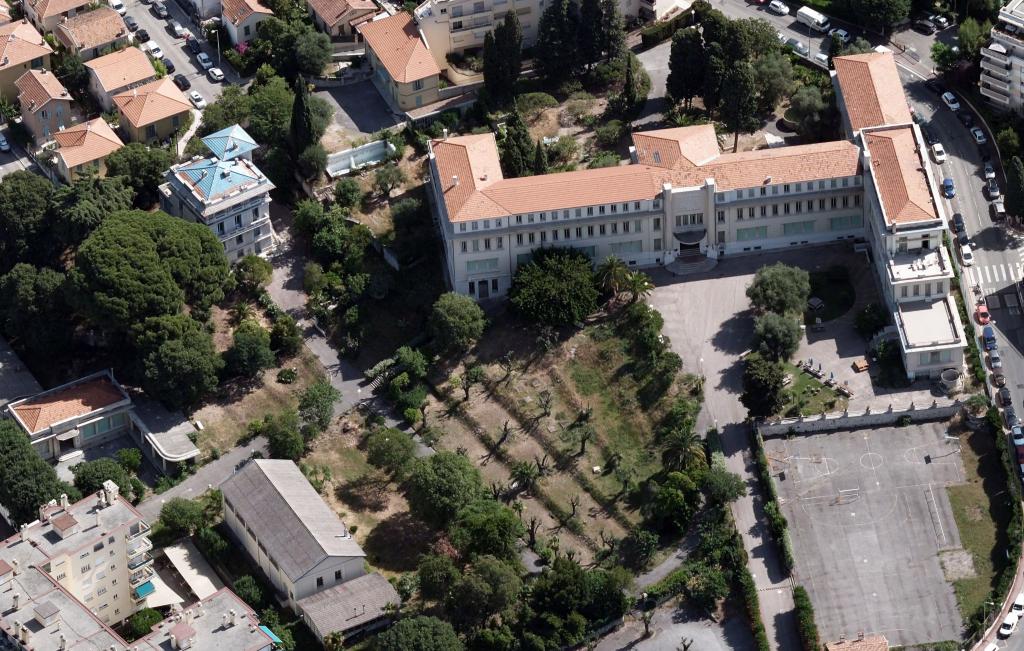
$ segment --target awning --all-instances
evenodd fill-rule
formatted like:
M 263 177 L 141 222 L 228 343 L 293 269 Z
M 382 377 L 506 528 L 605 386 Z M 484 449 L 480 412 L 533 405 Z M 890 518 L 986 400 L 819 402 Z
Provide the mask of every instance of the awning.
M 183 603 L 185 599 L 177 594 L 158 574 L 154 574 L 150 581 L 153 585 L 154 591 L 147 599 L 147 607 L 152 608 L 156 608 Z
M 208 562 L 189 540 L 182 543 L 165 548 L 164 552 L 196 597 L 202 600 L 214 594 L 224 586 Z
M 56 439 L 59 441 L 64 441 L 71 440 L 78 436 L 80 430 L 76 429 L 72 429 L 65 432 L 56 435 Z
M 706 229 L 701 229 L 699 230 L 691 230 L 673 233 L 676 240 L 683 244 L 690 245 L 698 244 L 706 237 Z
M 281 639 L 276 636 L 271 630 L 271 629 L 264 625 L 260 625 L 259 629 L 263 632 L 270 638 L 272 642 L 279 645 L 282 643 Z

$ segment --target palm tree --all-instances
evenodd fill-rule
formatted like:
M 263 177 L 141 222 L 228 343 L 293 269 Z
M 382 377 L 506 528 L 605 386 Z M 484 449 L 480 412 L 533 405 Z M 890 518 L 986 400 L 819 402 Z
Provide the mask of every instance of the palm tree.
M 628 268 L 622 260 L 614 256 L 610 255 L 599 265 L 596 272 L 598 283 L 604 291 L 610 292 L 614 298 L 621 291 L 629 274 Z
M 704 444 L 700 437 L 690 428 L 673 430 L 665 439 L 662 452 L 662 461 L 665 468 L 674 471 L 684 470 L 698 463 L 707 464 Z
M 630 293 L 630 303 L 634 304 L 642 298 L 647 298 L 655 288 L 648 275 L 640 271 L 628 271 L 625 281 L 624 289 Z

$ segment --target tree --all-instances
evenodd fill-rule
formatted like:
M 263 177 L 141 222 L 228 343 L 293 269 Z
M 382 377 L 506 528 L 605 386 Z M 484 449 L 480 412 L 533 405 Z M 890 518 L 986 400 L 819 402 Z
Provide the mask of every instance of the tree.
M 128 621 L 127 630 L 129 640 L 136 640 L 149 634 L 154 626 L 160 623 L 163 619 L 163 615 L 157 610 L 150 608 L 144 608 L 131 616 Z
M 431 616 L 418 616 L 398 621 L 394 626 L 377 636 L 375 651 L 464 651 L 464 646 L 452 626 L 448 623 Z
M 362 200 L 363 192 L 360 186 L 356 180 L 352 178 L 347 177 L 339 180 L 335 186 L 334 193 L 335 204 L 345 209 L 349 209 L 355 206 Z
M 183 313 L 165 316 L 148 318 L 137 329 L 133 338 L 133 346 L 137 363 L 137 372 L 141 375 L 143 388 L 150 396 L 161 401 L 170 408 L 179 409 L 197 404 L 217 387 L 219 374 L 225 364 L 216 350 L 210 333 L 193 319 Z
M 324 68 L 331 59 L 332 51 L 329 35 L 314 29 L 305 29 L 298 36 L 293 44 L 296 66 L 296 70 L 299 75 L 312 76 L 320 76 L 323 72 Z
M 931 47 L 932 58 L 938 71 L 944 74 L 952 71 L 959 64 L 960 58 L 960 53 L 947 44 L 937 41 Z
M 270 346 L 270 334 L 256 319 L 246 319 L 234 330 L 232 347 L 225 353 L 225 360 L 230 373 L 248 378 L 255 378 L 265 369 L 272 367 L 276 361 Z
M 72 327 L 67 318 L 71 310 L 66 299 L 66 278 L 64 274 L 48 268 L 37 268 L 25 263 L 19 263 L 0 279 L 0 327 L 7 337 L 15 340 L 33 355 L 58 356 L 71 346 Z
M 666 82 L 666 95 L 676 102 L 683 102 L 685 108 L 690 109 L 693 98 L 701 94 L 705 83 L 705 55 L 703 42 L 700 34 L 695 28 L 679 29 L 673 37 L 669 62 L 669 72 Z
M 808 272 L 779 262 L 772 265 L 761 267 L 756 273 L 753 282 L 746 290 L 746 294 L 755 308 L 762 312 L 774 312 L 779 314 L 804 312 L 810 293 L 810 278 Z
M 112 458 L 100 458 L 95 460 L 79 463 L 71 467 L 75 487 L 84 495 L 95 493 L 103 488 L 103 483 L 108 480 L 113 481 L 118 487 L 121 494 L 127 497 L 132 494 L 131 476 L 125 469 Z
M 450 588 L 458 579 L 461 573 L 449 556 L 430 554 L 420 558 L 417 570 L 420 593 L 426 599 L 443 599 Z
M 752 133 L 758 128 L 759 124 L 757 117 L 757 88 L 754 72 L 750 64 L 743 62 L 736 64 L 727 74 L 723 82 L 720 111 L 721 118 L 726 128 L 734 133 L 734 151 L 738 151 L 738 139 L 740 133 Z
M 630 122 L 639 116 L 646 102 L 646 91 L 642 88 L 645 84 L 649 91 L 649 76 L 644 83 L 642 80 L 646 73 L 638 59 L 632 53 L 628 53 L 623 59 L 624 67 L 624 80 L 622 90 L 609 100 L 609 110 L 611 114 L 619 116 L 626 122 Z
M 783 382 L 785 374 L 780 364 L 764 359 L 756 354 L 749 354 L 745 362 L 743 380 L 743 392 L 740 398 L 741 403 L 746 407 L 750 415 L 754 417 L 765 417 L 778 413 L 785 403 Z
M 578 40 L 576 45 L 581 59 L 587 66 L 599 60 L 604 55 L 600 36 L 602 17 L 602 8 L 599 0 L 579 0 L 579 23 L 577 28 Z
M 548 166 L 548 162 L 545 148 L 541 140 L 537 139 L 532 171 L 534 175 L 542 175 L 547 173 Z
M 327 154 L 326 150 L 318 141 L 306 147 L 299 155 L 296 164 L 299 173 L 306 179 L 314 179 L 318 178 L 325 172 L 327 164 Z
M 569 0 L 553 0 L 545 9 L 540 18 L 536 40 L 534 60 L 542 77 L 551 85 L 557 86 L 567 79 L 574 78 L 580 71 L 580 57 L 577 51 L 577 34 L 575 8 Z
M 505 178 L 521 177 L 529 175 L 532 158 L 535 152 L 533 142 L 517 108 L 513 108 L 506 122 L 504 136 L 499 143 L 500 162 Z
M 158 201 L 158 188 L 164 181 L 164 174 L 174 161 L 168 150 L 160 147 L 150 147 L 141 143 L 130 143 L 110 154 L 105 160 L 107 177 L 123 177 L 130 184 L 135 194 L 134 203 L 137 208 L 148 209 Z
M 1020 218 L 1024 215 L 1024 163 L 1018 156 L 1014 156 L 1011 160 L 1007 168 L 1007 186 L 1005 207 L 1009 215 Z
M 707 464 L 703 440 L 690 428 L 672 430 L 662 441 L 662 463 L 666 469 L 680 471 Z
M 492 556 L 485 555 L 475 558 L 468 570 L 455 581 L 448 593 L 445 602 L 446 608 L 460 629 L 471 630 L 485 623 L 489 617 L 504 612 L 513 606 L 520 595 L 523 584 L 518 572 L 508 563 Z
M 197 130 L 197 135 L 204 136 L 221 130 L 235 124 L 248 124 L 252 111 L 252 99 L 240 85 L 228 84 L 222 91 L 217 100 L 209 104 L 203 111 L 201 123 Z
M 659 531 L 673 533 L 685 530 L 700 505 L 700 492 L 696 483 L 687 472 L 671 471 L 659 482 L 652 482 L 651 489 L 652 494 L 645 500 L 642 510 L 650 525 Z
M 723 465 L 713 464 L 704 476 L 703 489 L 710 503 L 720 505 L 726 505 L 746 494 L 746 484 L 740 476 L 727 470 Z
M 70 186 L 62 186 L 53 194 L 53 203 L 51 208 L 53 229 L 57 240 L 62 247 L 77 247 L 108 215 L 132 208 L 134 192 L 125 179 L 120 177 L 105 178 L 89 173 L 76 177 Z
M 252 296 L 256 294 L 271 281 L 273 268 L 270 262 L 264 258 L 250 253 L 235 264 L 233 271 L 238 287 L 244 292 Z
M 654 285 L 647 274 L 641 271 L 633 270 L 626 275 L 625 282 L 623 289 L 630 294 L 630 303 L 634 305 L 638 301 L 649 296 L 654 289 Z
M 281 357 L 291 357 L 298 353 L 303 343 L 302 334 L 294 318 L 287 314 L 281 314 L 275 320 L 270 332 L 270 348 Z
M 255 610 L 259 610 L 265 603 L 265 598 L 262 586 L 250 575 L 244 575 L 236 579 L 232 587 L 235 594 L 247 604 Z
M 488 99 L 498 107 L 507 106 L 514 98 L 516 84 L 521 68 L 522 31 L 516 12 L 510 11 L 505 14 L 503 21 L 485 36 L 483 52 L 484 83 Z
M 658 536 L 651 532 L 639 527 L 633 527 L 621 542 L 619 548 L 620 557 L 624 566 L 636 570 L 644 570 L 649 566 L 658 548 Z
M 292 408 L 273 415 L 268 414 L 255 429 L 266 437 L 268 442 L 268 450 L 272 458 L 289 459 L 296 461 L 303 455 L 305 448 L 305 443 L 300 430 L 298 412 Z
M 319 380 L 305 389 L 300 395 L 298 408 L 300 417 L 304 424 L 304 429 L 312 431 L 312 436 L 305 436 L 308 440 L 316 434 L 325 431 L 330 424 L 334 411 L 334 405 L 341 397 L 341 392 L 325 380 Z
M 626 51 L 626 32 L 623 19 L 618 4 L 615 0 L 600 0 L 600 19 L 599 28 L 594 35 L 594 39 L 598 43 L 599 49 L 603 53 L 606 62 L 610 62 L 622 56 Z M 584 33 L 581 28 L 580 33 Z
M 319 139 L 315 133 L 313 122 L 313 116 L 308 85 L 302 76 L 298 76 L 293 84 L 294 97 L 289 130 L 289 143 L 293 154 L 296 158 L 310 146 L 316 143 Z
M 337 265 L 332 271 L 338 273 L 355 274 L 362 271 L 364 256 L 374 237 L 367 227 L 361 224 L 351 224 L 332 211 L 324 225 L 313 237 L 313 251 L 317 258 L 326 264 Z
M 142 451 L 138 448 L 123 448 L 118 450 L 115 456 L 117 463 L 129 473 L 137 473 L 141 467 L 142 463 Z
M 443 351 L 464 351 L 470 348 L 482 335 L 487 323 L 483 310 L 471 297 L 449 292 L 442 295 L 435 301 L 428 319 L 428 330 L 437 348 Z
M 980 24 L 972 17 L 966 17 L 960 24 L 958 30 L 958 44 L 963 58 L 973 62 L 977 60 L 980 55 L 980 49 L 986 42 L 989 37 L 991 29 L 991 25 L 987 20 Z
M 794 85 L 793 70 L 789 58 L 781 52 L 776 50 L 759 57 L 753 63 L 753 70 L 758 92 L 758 109 L 764 112 L 772 112 L 781 100 L 791 94 Z
M 85 66 L 80 56 L 65 50 L 59 58 L 59 62 L 53 70 L 54 74 L 71 93 L 76 95 L 84 93 L 87 87 L 89 79 L 89 70 Z
M 399 480 L 404 479 L 410 465 L 415 458 L 416 444 L 408 434 L 397 429 L 391 428 L 374 430 L 367 438 L 366 443 L 367 459 L 370 464 L 389 471 Z
M 583 253 L 570 249 L 547 248 L 534 251 L 531 262 L 519 266 L 515 274 L 510 292 L 510 299 L 514 307 L 521 315 L 534 322 L 555 326 L 566 325 L 579 322 L 596 309 L 598 294 L 592 277 L 590 260 Z
M 907 18 L 910 10 L 910 0 L 857 0 L 854 2 L 855 8 L 855 13 L 860 16 L 868 23 L 876 24 L 888 34 L 895 24 Z
M 604 291 L 611 294 L 614 298 L 626 286 L 630 271 L 627 265 L 619 258 L 613 255 L 609 255 L 598 267 L 596 273 L 596 279 L 599 287 Z
M 1004 160 L 1007 158 L 1020 155 L 1020 138 L 1016 130 L 1012 127 L 1007 127 L 996 133 L 996 143 Z
M 48 211 L 54 190 L 53 186 L 45 177 L 26 171 L 18 170 L 4 177 L 0 185 L 0 270 L 5 272 L 18 262 L 48 262 L 53 250 L 49 237 Z
M 456 516 L 462 508 L 482 497 L 483 489 L 478 469 L 464 456 L 449 451 L 441 451 L 431 457 L 416 459 L 412 465 L 407 490 L 407 496 L 412 512 L 425 521 L 436 526 L 444 526 Z
M 61 481 L 52 467 L 38 455 L 21 429 L 11 420 L 0 421 L 0 501 L 7 510 L 10 520 L 15 524 L 28 523 L 38 519 L 38 508 L 49 501 L 58 499 L 61 494 L 66 494 L 72 502 L 80 498 L 80 493 L 72 486 Z
M 254 83 L 249 88 L 250 108 L 251 114 L 245 128 L 256 142 L 269 145 L 285 143 L 289 128 L 294 101 L 294 94 L 287 81 L 280 76 L 271 75 L 260 83 Z
M 821 130 L 823 123 L 823 115 L 827 107 L 826 103 L 819 88 L 815 86 L 802 85 L 798 88 L 791 98 L 789 111 L 796 121 L 798 132 L 807 137 L 813 137 Z
M 206 519 L 203 507 L 199 502 L 175 496 L 162 505 L 160 513 L 160 519 L 163 525 L 174 533 L 191 535 L 204 526 Z
M 799 346 L 801 335 L 799 324 L 795 319 L 788 315 L 782 315 L 774 313 L 767 313 L 757 318 L 755 325 L 754 339 L 756 347 L 762 356 L 773 361 L 786 361 L 791 358 Z
M 375 171 L 373 185 L 376 191 L 385 197 L 389 196 L 392 191 L 407 181 L 406 175 L 396 163 L 392 162 L 380 167 Z
M 525 531 L 519 518 L 511 509 L 492 499 L 480 499 L 465 506 L 457 514 L 449 529 L 450 540 L 465 558 L 475 555 L 489 555 L 508 560 L 515 559 L 517 541 L 524 535 Z
M 841 52 L 842 55 L 848 55 L 869 53 L 874 50 L 874 46 L 868 41 L 862 37 L 857 37 L 848 45 Z

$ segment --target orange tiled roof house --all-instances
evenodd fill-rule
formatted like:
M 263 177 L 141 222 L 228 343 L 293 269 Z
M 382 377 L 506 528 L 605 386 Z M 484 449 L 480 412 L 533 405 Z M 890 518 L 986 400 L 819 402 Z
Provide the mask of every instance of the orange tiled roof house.
M 366 53 L 373 75 L 373 80 L 379 91 L 392 108 L 406 111 L 439 101 L 440 71 L 413 19 L 407 12 L 400 12 L 394 16 L 362 24 L 357 29 L 366 43 Z
M 833 78 L 840 104 L 849 140 L 722 154 L 713 126 L 707 125 L 634 133 L 629 165 L 510 179 L 503 178 L 494 134 L 450 137 L 430 142 L 430 190 L 444 246 L 448 280 L 454 291 L 481 299 L 506 295 L 517 267 L 529 261 L 535 248 L 564 245 L 584 251 L 595 263 L 611 255 L 634 267 L 695 263 L 728 255 L 846 241 L 861 243 L 870 250 L 896 329 L 909 378 L 934 377 L 946 368 L 963 368 L 964 328 L 950 292 L 954 271 L 941 241 L 946 219 L 917 125 L 913 124 L 890 52 L 837 57 Z M 371 48 L 370 26 L 362 27 Z

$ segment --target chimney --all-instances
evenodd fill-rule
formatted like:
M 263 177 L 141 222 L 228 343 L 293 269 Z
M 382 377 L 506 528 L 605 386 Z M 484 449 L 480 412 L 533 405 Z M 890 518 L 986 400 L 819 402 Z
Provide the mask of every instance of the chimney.
M 457 187 L 459 184 L 459 180 L 457 175 L 453 175 L 452 178 L 452 187 Z
M 172 649 L 177 649 L 177 642 L 176 637 L 172 634 L 170 634 L 169 637 L 170 645 Z
M 858 639 L 859 641 L 863 641 L 864 639 L 864 633 L 863 631 L 859 631 L 858 634 Z
M 227 628 L 228 626 L 228 618 L 229 620 L 228 614 L 224 613 L 221 618 L 222 624 L 222 628 Z
M 20 593 L 14 592 L 12 596 L 12 607 L 15 611 L 19 608 L 20 602 Z
M 67 510 L 69 506 L 69 502 L 67 494 L 63 493 L 60 496 L 60 506 L 65 510 Z
M 250 633 L 255 633 L 255 632 L 257 628 L 256 624 L 251 622 L 249 626 Z
M 11 565 L 12 563 L 14 573 L 15 575 L 19 575 L 21 570 L 20 569 L 20 561 L 17 559 L 13 559 Z
M 105 493 L 102 489 L 99 493 L 99 508 L 102 508 L 101 509 L 106 507 L 106 495 Z
M 769 175 L 765 177 L 764 184 L 766 185 L 771 183 L 772 181 L 772 177 L 773 176 Z
M 26 646 L 28 645 L 30 635 L 30 631 L 26 625 L 23 622 L 21 625 L 21 633 L 20 638 L 23 645 Z
M 443 139 L 446 140 L 447 140 L 449 133 L 449 132 L 447 128 L 443 128 Z
M 19 539 L 24 542 L 25 539 L 25 533 L 27 529 L 27 524 L 20 524 L 19 533 Z M 17 561 L 15 561 L 15 569 L 17 566 Z
M 119 495 L 119 489 L 116 483 L 110 480 L 107 480 L 102 483 L 103 490 L 106 494 L 108 504 L 112 506 L 116 502 Z
M 59 648 L 58 646 L 59 651 L 66 651 L 67 639 L 65 635 L 61 634 L 59 640 Z
M 231 626 L 234 626 L 236 622 L 237 613 L 236 613 L 235 609 L 230 609 L 229 612 L 229 621 Z

